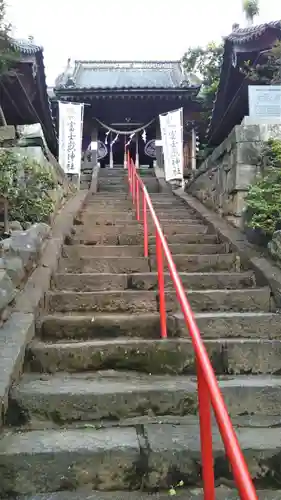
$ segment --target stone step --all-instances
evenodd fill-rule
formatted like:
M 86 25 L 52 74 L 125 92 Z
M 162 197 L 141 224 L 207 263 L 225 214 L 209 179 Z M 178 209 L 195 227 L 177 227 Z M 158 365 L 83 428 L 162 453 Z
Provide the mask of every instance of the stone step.
M 100 338 L 133 337 L 160 339 L 160 326 L 158 313 L 148 313 L 144 312 L 138 315 L 126 314 L 110 314 L 74 313 L 72 312 L 68 314 L 49 314 L 43 317 L 38 324 L 38 331 L 42 338 L 52 340 L 70 339 L 77 340 L 81 339 Z
M 227 270 L 232 271 L 237 271 L 237 255 L 233 253 L 224 254 L 206 254 L 208 255 L 200 254 L 191 254 L 187 255 L 185 254 L 181 255 L 179 254 L 173 255 L 173 259 L 178 271 L 181 272 L 200 272 L 223 271 Z M 150 256 L 150 264 L 151 270 L 157 270 L 157 263 L 156 256 Z M 167 271 L 169 269 L 165 262 L 164 267 Z
M 161 226 L 163 231 L 166 236 L 171 236 L 175 234 L 181 234 L 185 233 L 188 234 L 192 233 L 199 234 L 206 234 L 210 231 L 208 227 L 202 223 L 187 224 L 186 221 L 180 222 L 175 223 L 168 220 L 164 221 L 162 219 Z M 100 228 L 104 233 L 111 234 L 114 232 L 120 233 L 123 232 L 130 234 L 135 234 L 139 232 L 143 232 L 142 225 L 135 220 L 130 221 L 124 221 L 118 224 L 110 225 L 104 225 Z M 148 227 L 149 232 L 152 236 L 155 232 L 155 228 L 154 225 L 151 221 Z M 87 224 L 81 225 L 82 229 L 89 231 L 89 225 Z M 91 228 L 94 233 L 96 231 L 96 227 L 91 224 Z
M 88 257 L 90 258 L 68 259 L 61 258 L 59 264 L 59 272 L 64 272 L 68 273 L 70 272 L 87 273 L 91 272 L 100 273 L 126 273 L 124 274 L 132 273 L 147 272 L 150 270 L 149 265 L 149 261 L 143 257 L 117 257 L 119 258 L 113 257 Z
M 167 491 L 152 494 L 141 491 L 128 492 L 124 491 L 120 492 L 104 492 L 92 491 L 90 492 L 82 490 L 76 491 L 62 491 L 50 494 L 36 494 L 36 496 L 28 497 L 19 497 L 18 500 L 167 500 Z M 176 490 L 177 500 L 204 500 L 204 494 L 201 488 L 193 488 L 187 489 L 179 487 Z M 222 486 L 217 488 L 216 489 L 215 496 L 216 500 L 239 500 L 239 496 L 236 490 Z M 275 490 L 257 490 L 258 498 L 261 500 L 280 500 L 281 496 L 281 490 Z M 227 482 L 227 480 L 222 480 L 222 482 Z
M 137 221 L 135 213 L 130 212 L 118 214 L 107 214 L 109 213 L 101 214 L 99 212 L 93 213 L 89 213 L 85 212 L 75 219 L 74 224 L 82 225 L 81 224 L 94 226 L 99 225 L 135 225 Z M 208 227 L 198 219 L 187 217 L 180 219 L 179 217 L 170 219 L 168 215 L 159 218 L 160 223 L 162 227 L 170 225 L 176 226 L 183 225 L 184 229 L 190 225 L 204 225 L 204 227 Z M 147 222 L 149 227 L 154 229 L 154 223 L 149 217 Z M 143 225 L 140 221 L 139 225 Z
M 99 184 L 98 188 L 98 192 L 101 193 L 107 193 L 116 192 L 117 194 L 120 193 L 126 193 L 128 190 L 129 189 L 125 186 L 116 186 L 118 185 L 109 186 L 111 185 L 101 186 Z
M 82 217 L 89 218 L 94 218 L 94 216 L 114 217 L 114 219 L 119 218 L 120 220 L 125 219 L 126 215 L 129 214 L 133 215 L 136 219 L 136 210 L 132 208 L 131 203 L 123 201 L 125 203 L 113 205 L 109 204 L 107 207 L 105 204 L 101 204 L 97 202 L 95 204 L 87 205 L 82 213 Z M 201 221 L 200 217 L 190 211 L 186 210 L 167 210 L 161 209 L 160 211 L 156 210 L 157 216 L 161 219 L 177 220 L 178 219 L 186 221 L 187 220 L 192 220 Z
M 92 173 L 83 173 L 82 175 L 81 173 L 80 180 L 82 182 L 91 182 L 92 178 Z
M 0 493 L 2 497 L 33 494 L 37 492 L 45 493 L 64 490 L 87 489 L 89 493 L 93 489 L 104 491 L 144 489 L 149 491 L 162 490 L 168 495 L 168 489 L 182 477 L 191 486 L 197 486 L 200 467 L 200 443 L 198 422 L 189 425 L 155 424 L 144 425 L 141 431 L 137 428 L 131 427 L 95 429 L 91 428 L 35 430 L 27 432 L 9 433 L 3 436 L 0 443 Z M 281 434 L 279 429 L 271 428 L 244 427 L 236 429 L 238 440 L 245 455 L 253 481 L 259 483 L 267 470 L 267 485 L 276 485 L 275 477 L 279 475 L 279 464 L 277 458 L 281 445 Z M 213 430 L 213 441 L 215 478 L 218 483 L 227 475 L 232 480 L 222 441 L 216 426 Z
M 95 201 L 101 199 L 106 199 L 118 202 L 119 201 L 123 201 L 121 200 L 127 199 L 131 201 L 132 199 L 130 194 L 128 193 L 118 193 L 114 194 L 110 193 L 101 193 L 97 192 L 92 195 L 92 196 L 93 197 L 86 201 L 88 202 Z
M 91 187 L 90 186 L 91 183 L 87 181 L 88 182 L 82 182 L 84 181 L 80 182 L 80 190 L 87 190 Z
M 155 270 L 157 269 L 156 257 L 152 255 L 149 260 L 142 257 L 108 257 L 82 257 L 69 259 L 61 258 L 59 264 L 59 273 L 65 272 L 89 273 L 93 272 L 98 273 L 129 273 L 148 272 L 150 269 Z M 227 270 L 232 271 L 236 271 L 237 263 L 237 259 L 236 254 L 209 254 L 205 255 L 199 254 L 190 255 L 174 255 L 174 261 L 179 272 L 200 272 L 223 271 Z M 167 265 L 164 266 L 167 270 Z
M 160 340 L 160 326 L 158 313 L 124 314 L 86 313 L 72 312 L 67 314 L 63 313 L 50 314 L 43 317 L 38 326 L 42 338 L 53 341 L 70 339 L 75 340 L 100 339 L 110 339 L 120 337 L 156 339 Z M 206 312 L 194 314 L 203 339 L 229 338 L 280 339 L 280 315 L 271 313 L 251 312 L 236 313 L 230 312 Z M 188 330 L 180 314 L 169 314 L 167 318 L 168 337 L 176 337 L 189 338 Z
M 111 290 L 110 293 L 107 291 L 83 292 L 65 291 L 51 291 L 46 294 L 45 306 L 54 312 L 89 311 L 96 312 L 130 312 L 136 314 L 143 312 L 156 312 L 158 309 L 158 291 L 136 290 L 121 290 L 115 291 Z M 271 310 L 270 295 L 270 291 L 268 287 L 237 290 L 190 290 L 187 295 L 190 304 L 194 312 L 215 311 L 262 311 L 266 312 Z M 180 306 L 175 292 L 171 290 L 165 292 L 167 312 L 180 310 Z
M 217 243 L 218 241 L 218 236 L 215 234 L 189 234 L 191 233 L 185 234 L 179 233 L 177 234 L 169 235 L 166 237 L 168 244 L 188 244 L 195 243 L 202 244 L 213 243 Z M 150 236 L 149 239 L 149 244 L 154 244 L 155 246 L 155 236 Z M 143 239 L 141 242 L 143 243 Z
M 164 340 L 119 338 L 110 340 L 92 340 L 73 342 L 61 342 L 54 344 L 34 340 L 27 349 L 26 368 L 32 371 L 54 373 L 58 371 L 79 372 L 83 371 L 111 369 L 140 371 L 145 373 L 160 374 L 195 374 L 196 370 L 194 352 L 191 340 L 182 338 Z M 277 375 L 281 373 L 281 340 L 256 339 L 252 338 L 234 339 L 221 338 L 205 340 L 205 346 L 209 355 L 214 369 L 217 375 L 262 374 Z
M 144 249 L 142 245 L 97 245 L 93 246 L 87 245 L 64 245 L 62 252 L 62 256 L 71 258 L 76 257 L 112 257 L 112 256 L 117 257 L 123 256 L 130 257 L 141 257 L 144 253 Z M 170 244 L 169 247 L 173 255 L 180 254 L 199 254 L 201 253 L 205 255 L 210 254 L 224 254 L 227 250 L 227 246 L 222 243 L 220 244 Z M 156 246 L 152 244 L 149 248 L 150 254 L 155 255 L 156 253 Z
M 62 252 L 62 256 L 65 258 L 73 258 L 86 257 L 84 258 L 102 257 L 106 258 L 107 257 L 143 257 L 144 253 L 144 249 L 142 245 L 97 245 L 93 246 L 87 245 L 64 245 Z
M 245 311 L 241 313 L 237 312 L 213 312 L 196 313 L 195 317 L 201 333 L 204 338 L 238 338 L 275 339 L 280 339 L 280 326 L 281 316 L 275 313 L 257 312 L 250 312 Z M 167 324 L 168 330 L 173 336 L 180 337 L 188 337 L 189 335 L 182 313 L 178 313 L 168 316 Z
M 13 388 L 10 394 L 10 400 L 15 413 L 8 418 L 8 424 L 19 425 L 25 424 L 32 420 L 37 421 L 51 420 L 55 424 L 64 425 L 71 422 L 110 420 L 118 422 L 129 418 L 140 417 L 144 415 L 157 416 L 179 416 L 194 415 L 198 413 L 198 396 L 197 381 L 195 377 L 185 376 L 155 376 L 130 372 L 104 371 L 105 372 L 74 374 L 62 373 L 50 375 L 25 374 L 19 384 Z M 222 377 L 219 383 L 230 417 L 237 417 L 241 415 L 268 416 L 280 416 L 281 410 L 281 377 L 257 376 Z
M 77 244 L 96 245 L 143 245 L 143 232 L 141 231 L 137 234 L 129 232 L 125 233 L 123 228 L 122 234 L 112 228 L 110 234 L 106 233 L 106 235 L 100 228 L 95 231 L 89 228 L 87 229 L 81 227 L 75 226 L 75 234 L 72 234 L 67 237 L 67 244 L 73 245 Z M 218 242 L 218 238 L 216 234 L 202 234 L 188 233 L 186 234 L 179 234 L 169 235 L 166 237 L 169 244 L 174 243 L 178 244 L 181 243 L 202 243 L 200 244 L 214 243 Z M 155 236 L 149 236 L 149 244 L 155 245 Z
M 152 273 L 120 274 L 114 274 L 92 273 L 87 274 L 57 273 L 53 278 L 53 288 L 60 290 L 71 290 L 82 291 L 130 289 L 149 290 L 158 290 L 158 276 L 156 272 Z M 229 289 L 250 288 L 254 286 L 255 282 L 254 272 L 220 272 L 216 273 L 179 273 L 183 284 L 188 290 L 195 289 L 217 289 L 224 288 Z M 168 272 L 165 275 L 165 287 L 174 289 L 173 283 Z

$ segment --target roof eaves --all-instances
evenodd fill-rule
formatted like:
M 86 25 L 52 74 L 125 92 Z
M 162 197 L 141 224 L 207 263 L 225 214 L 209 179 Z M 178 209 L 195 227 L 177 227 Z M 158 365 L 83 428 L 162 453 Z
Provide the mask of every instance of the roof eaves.
M 136 87 L 138 86 L 132 87 L 74 87 L 70 87 L 62 86 L 54 88 L 54 92 L 62 92 L 66 93 L 77 92 L 119 92 L 130 91 L 132 92 L 137 91 L 137 92 L 141 91 L 146 93 L 153 92 L 163 91 L 172 92 L 191 92 L 195 91 L 199 92 L 201 85 L 196 85 L 192 86 L 184 87 L 186 86 L 168 87 Z
M 40 52 L 43 52 L 43 47 L 36 45 L 31 42 L 25 40 L 17 39 L 11 39 L 11 43 L 13 47 L 21 53 L 24 54 L 36 54 Z
M 236 44 L 240 44 L 251 41 L 257 39 L 263 35 L 267 30 L 281 30 L 281 21 L 279 20 L 263 24 L 249 27 L 245 28 L 240 28 L 236 29 L 229 35 L 225 39 L 231 42 Z
M 176 64 L 181 64 L 181 60 L 79 60 L 79 59 L 74 61 L 75 65 L 84 64 L 96 64 L 94 65 L 102 64 L 100 65 L 109 64 L 117 64 L 115 65 L 124 64 Z

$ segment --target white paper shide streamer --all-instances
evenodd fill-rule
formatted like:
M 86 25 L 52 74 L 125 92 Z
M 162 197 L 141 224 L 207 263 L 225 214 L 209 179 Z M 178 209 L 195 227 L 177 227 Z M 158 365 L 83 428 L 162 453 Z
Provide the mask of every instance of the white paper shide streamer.
M 81 161 L 82 141 L 83 125 L 84 105 L 82 104 L 63 103 L 59 102 L 59 162 L 61 166 L 67 174 L 76 174 L 80 175 Z
M 179 180 L 183 180 L 183 128 L 182 124 L 183 112 L 183 108 L 168 113 L 167 115 L 159 115 L 160 123 L 165 169 L 165 175 L 166 181 Z
M 131 142 L 133 137 L 135 136 L 135 132 L 131 134 L 130 134 L 128 142 L 125 144 L 125 148 L 129 146 Z

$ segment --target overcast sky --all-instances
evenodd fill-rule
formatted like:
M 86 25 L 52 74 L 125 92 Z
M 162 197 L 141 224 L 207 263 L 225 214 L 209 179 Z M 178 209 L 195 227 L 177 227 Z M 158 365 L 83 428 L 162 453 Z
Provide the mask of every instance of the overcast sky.
M 9 19 L 13 26 L 13 36 L 25 38 L 32 34 L 36 43 L 44 47 L 46 71 L 48 84 L 53 84 L 55 77 L 65 68 L 68 57 L 78 59 L 179 59 L 189 46 L 207 43 L 229 33 L 235 21 L 244 27 L 245 23 L 242 13 L 241 0 L 104 0 L 7 0 Z M 281 19 L 281 0 L 260 0 L 260 15 L 255 22 L 260 23 Z

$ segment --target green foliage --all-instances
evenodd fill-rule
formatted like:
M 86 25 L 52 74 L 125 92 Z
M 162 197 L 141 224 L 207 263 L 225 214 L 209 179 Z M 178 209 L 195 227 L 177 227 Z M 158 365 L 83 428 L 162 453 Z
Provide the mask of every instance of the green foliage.
M 281 43 L 279 40 L 271 49 L 261 56 L 261 60 L 258 64 L 254 65 L 249 61 L 246 61 L 243 68 L 241 68 L 242 73 L 250 80 L 257 83 L 268 85 L 281 84 Z
M 223 43 L 218 44 L 211 42 L 204 47 L 196 46 L 198 47 L 190 47 L 184 55 L 182 60 L 184 71 L 187 73 L 192 73 L 198 76 L 202 81 L 202 88 L 200 94 L 204 110 L 201 114 L 202 126 L 202 134 L 204 135 L 208 126 L 220 79 L 220 73 L 223 57 Z
M 243 10 L 246 16 L 247 20 L 250 20 L 248 21 L 252 22 L 255 16 L 259 15 L 259 10 L 260 12 L 259 5 L 259 1 L 257 0 L 243 0 Z
M 246 200 L 247 211 L 250 216 L 247 225 L 254 229 L 258 229 L 267 236 L 271 236 L 274 232 L 281 224 L 281 141 L 277 140 L 270 140 L 264 144 L 261 154 L 260 159 L 261 174 L 257 180 L 250 188 Z
M 223 52 L 223 43 L 217 44 L 215 42 L 211 42 L 204 47 L 190 47 L 184 55 L 182 60 L 184 69 L 187 73 L 193 73 L 199 76 L 202 80 L 202 92 L 203 97 L 208 103 L 212 103 L 215 97 L 220 77 L 220 69 L 222 64 Z
M 55 179 L 53 171 L 28 158 L 23 158 L 11 151 L 2 149 L 0 152 L 0 195 L 8 201 L 9 218 L 23 223 L 28 222 L 33 223 L 47 221 L 49 216 L 53 210 L 53 202 L 48 192 L 55 187 Z
M 10 69 L 19 58 L 19 53 L 12 44 L 10 36 L 11 26 L 6 20 L 6 4 L 4 0 L 0 0 L 0 74 L 7 73 Z

